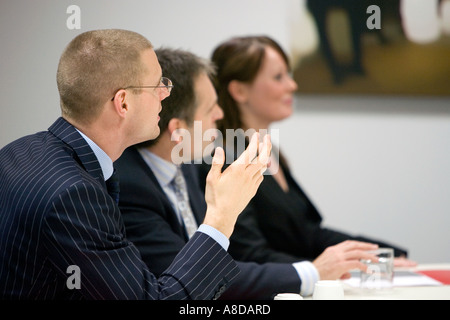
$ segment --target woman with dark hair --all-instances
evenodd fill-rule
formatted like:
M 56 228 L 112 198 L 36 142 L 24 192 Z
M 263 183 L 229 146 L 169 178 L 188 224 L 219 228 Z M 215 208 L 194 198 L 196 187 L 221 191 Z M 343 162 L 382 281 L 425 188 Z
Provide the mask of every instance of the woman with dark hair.
M 261 262 L 273 261 L 290 262 L 305 260 L 312 261 L 315 275 L 321 279 L 336 279 L 349 276 L 348 272 L 359 259 L 362 243 L 369 242 L 384 247 L 393 247 L 396 255 L 396 265 L 410 265 L 415 263 L 405 259 L 407 251 L 379 241 L 355 236 L 322 227 L 320 214 L 291 174 L 287 163 L 280 154 L 272 148 L 272 163 L 257 193 L 239 218 L 231 239 L 230 252 L 236 259 Z M 213 52 L 212 59 L 218 70 L 214 81 L 218 96 L 218 101 L 224 112 L 224 119 L 217 124 L 224 138 L 228 139 L 224 131 L 231 129 L 245 131 L 251 129 L 261 132 L 268 132 L 271 123 L 282 120 L 290 116 L 293 111 L 293 95 L 298 86 L 291 77 L 288 58 L 280 45 L 267 36 L 235 37 L 219 45 Z M 236 147 L 233 139 L 225 142 L 227 153 L 235 151 Z M 336 272 L 339 266 L 347 266 L 346 272 Z

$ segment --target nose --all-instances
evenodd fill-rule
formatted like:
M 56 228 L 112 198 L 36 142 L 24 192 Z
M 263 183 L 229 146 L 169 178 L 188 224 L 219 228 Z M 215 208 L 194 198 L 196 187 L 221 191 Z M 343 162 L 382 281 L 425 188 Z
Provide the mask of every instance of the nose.
M 220 120 L 224 117 L 224 113 L 222 109 L 219 105 L 216 105 L 215 116 L 215 122 L 216 120 Z
M 159 93 L 160 101 L 161 101 L 170 96 L 170 93 L 168 89 L 163 87 L 161 88 L 157 88 L 159 89 Z
M 290 76 L 289 79 L 289 87 L 292 91 L 296 91 L 298 88 L 298 86 L 295 80 Z

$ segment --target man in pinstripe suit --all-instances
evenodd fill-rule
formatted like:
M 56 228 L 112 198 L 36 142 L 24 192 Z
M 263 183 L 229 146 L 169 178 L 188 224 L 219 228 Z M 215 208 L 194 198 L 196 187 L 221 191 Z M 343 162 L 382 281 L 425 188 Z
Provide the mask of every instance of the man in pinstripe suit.
M 238 215 L 254 194 L 262 179 L 261 172 L 267 165 L 270 142 L 265 139 L 265 148 L 258 161 L 245 165 L 234 165 L 232 169 L 221 172 L 224 159 L 223 149 L 218 150 L 214 166 L 208 179 L 207 214 L 202 225 L 159 279 L 150 273 L 133 243 L 127 240 L 117 202 L 107 193 L 107 185 L 114 173 L 113 163 L 128 146 L 156 137 L 160 133 L 157 123 L 162 100 L 170 94 L 171 81 L 162 77 L 162 72 L 150 42 L 139 34 L 123 30 L 97 30 L 83 33 L 70 42 L 61 57 L 56 78 L 61 101 L 62 116 L 46 131 L 18 139 L 0 150 L 0 299 L 215 299 L 238 273 L 238 267 L 225 250 Z M 239 192 L 223 193 L 236 178 L 243 187 Z M 76 270 L 78 278 L 77 286 L 71 285 L 72 270 Z M 255 144 L 243 159 L 254 158 Z

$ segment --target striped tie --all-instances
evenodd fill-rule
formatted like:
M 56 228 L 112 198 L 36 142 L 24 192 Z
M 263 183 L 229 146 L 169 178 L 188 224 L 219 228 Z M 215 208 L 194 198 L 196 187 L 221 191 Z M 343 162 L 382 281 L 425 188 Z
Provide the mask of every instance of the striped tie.
M 183 220 L 185 228 L 189 238 L 194 234 L 197 229 L 197 224 L 190 206 L 188 196 L 186 184 L 183 174 L 180 167 L 178 167 L 175 177 L 171 182 L 174 188 L 177 199 L 178 208 Z

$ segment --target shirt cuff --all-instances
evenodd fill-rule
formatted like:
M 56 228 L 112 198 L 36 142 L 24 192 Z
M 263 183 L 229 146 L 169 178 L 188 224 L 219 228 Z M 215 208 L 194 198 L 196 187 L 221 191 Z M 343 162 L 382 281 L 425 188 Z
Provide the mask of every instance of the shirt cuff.
M 201 224 L 197 230 L 206 234 L 216 241 L 217 242 L 223 247 L 223 249 L 227 251 L 230 243 L 228 238 L 222 233 L 213 227 L 210 226 L 205 224 Z
M 307 296 L 312 295 L 314 288 L 315 283 L 320 279 L 319 273 L 313 263 L 309 261 L 303 261 L 299 262 L 293 263 L 293 266 L 296 270 L 301 280 L 301 287 L 300 294 L 303 296 Z

